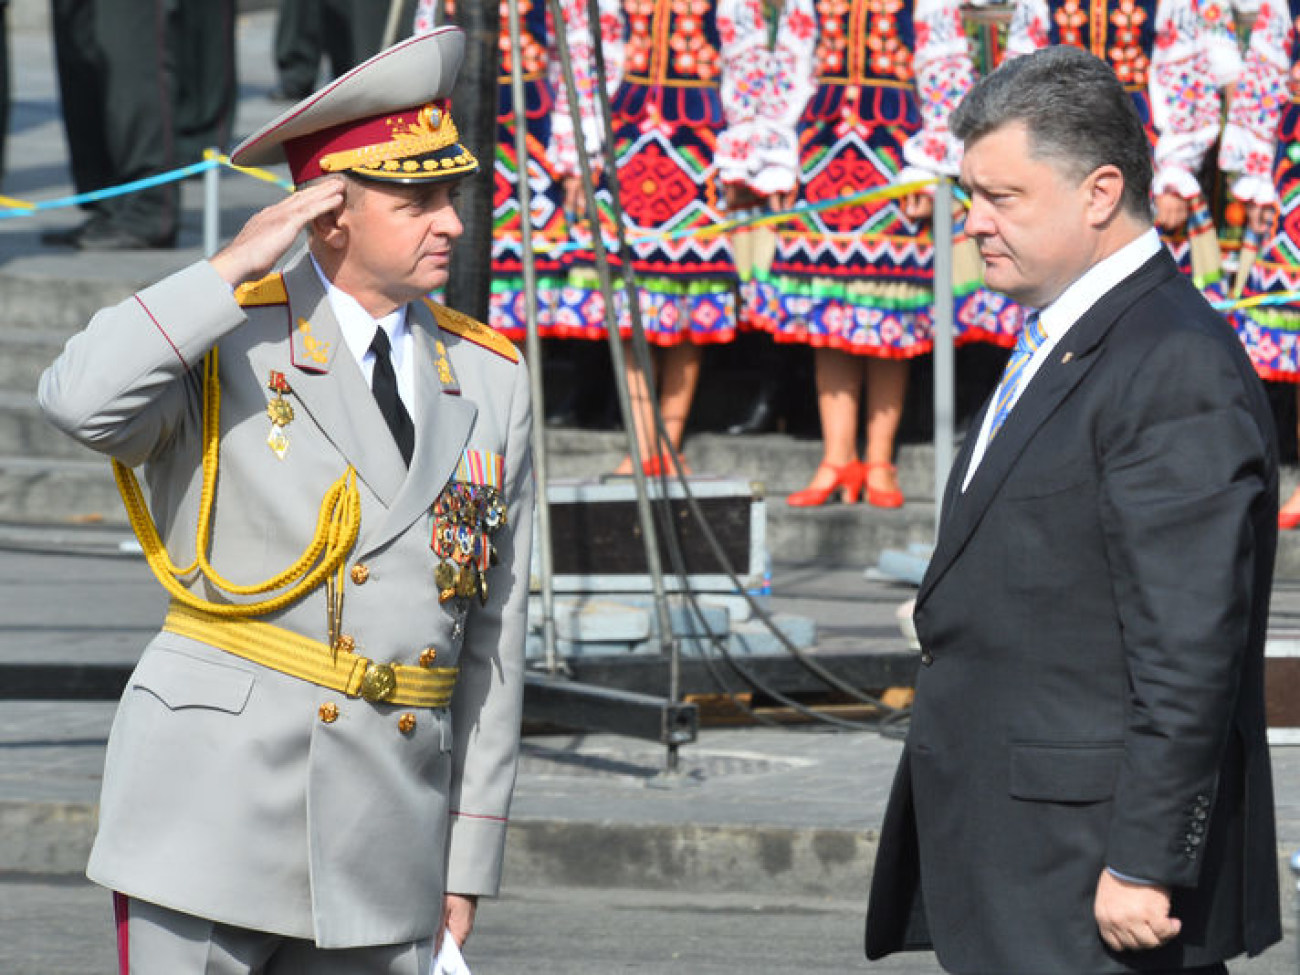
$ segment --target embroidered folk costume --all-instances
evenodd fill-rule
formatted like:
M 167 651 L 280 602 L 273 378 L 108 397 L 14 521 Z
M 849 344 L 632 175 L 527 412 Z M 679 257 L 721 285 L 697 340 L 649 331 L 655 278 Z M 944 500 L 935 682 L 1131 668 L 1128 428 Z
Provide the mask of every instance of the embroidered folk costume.
M 517 0 L 520 20 L 519 58 L 521 62 L 527 129 L 527 171 L 531 193 L 533 262 L 535 267 L 539 334 L 554 335 L 554 310 L 568 270 L 570 230 L 564 207 L 562 179 L 579 174 L 579 139 L 575 132 L 556 50 L 555 29 L 547 0 Z M 503 0 L 500 13 L 498 121 L 493 178 L 492 280 L 488 324 L 519 343 L 526 338 L 526 309 L 523 282 L 522 235 L 517 184 L 521 168 L 516 149 L 516 119 L 512 81 L 512 60 L 517 54 L 510 35 L 508 4 Z M 600 171 L 603 124 L 596 99 L 593 42 L 586 0 L 561 0 L 563 25 L 579 96 L 582 147 L 595 171 Z M 616 84 L 621 63 L 619 0 L 600 0 L 602 14 L 601 35 L 612 88 Z M 415 32 L 433 29 L 438 0 L 422 0 L 415 12 Z M 444 0 L 448 16 L 454 12 L 454 0 Z
M 1153 196 L 1171 192 L 1187 201 L 1191 209 L 1187 232 L 1164 236 L 1165 242 L 1182 267 L 1204 291 L 1214 288 L 1220 280 L 1217 240 L 1197 174 L 1206 155 L 1220 134 L 1221 106 L 1217 83 L 1232 72 L 1230 47 L 1222 42 L 1224 27 L 1221 5 L 1203 5 L 1200 0 L 1018 0 L 1008 38 L 1008 57 L 1056 44 L 1067 44 L 1085 49 L 1109 63 L 1130 94 L 1147 130 L 1154 154 Z
M 1250 38 L 1245 65 L 1231 101 L 1220 153 L 1220 169 L 1237 176 L 1231 187 L 1232 196 L 1242 203 L 1274 208 L 1278 214 L 1270 232 L 1251 243 L 1259 250 L 1251 265 L 1243 269 L 1241 296 L 1246 298 L 1300 291 L 1300 103 L 1297 99 L 1296 64 L 1298 58 L 1297 31 L 1300 3 L 1261 3 Z M 1300 383 L 1300 312 L 1294 302 L 1238 309 L 1228 314 L 1258 373 L 1265 379 Z
M 957 4 L 942 0 L 923 0 L 914 7 L 899 0 L 818 0 L 813 6 L 815 34 L 803 35 L 804 21 L 787 7 L 778 32 L 776 51 L 788 47 L 814 54 L 797 62 L 808 74 L 790 87 L 814 89 L 798 124 L 800 202 L 816 205 L 895 183 L 929 182 L 936 173 L 957 174 L 961 150 L 948 133 L 946 118 L 972 84 L 973 70 Z M 904 217 L 898 198 L 819 210 L 778 227 L 775 257 L 751 288 L 755 320 L 779 342 L 796 342 L 853 353 L 907 359 L 930 351 L 933 247 L 928 228 Z
M 727 343 L 734 338 L 737 329 L 736 274 L 730 241 L 722 234 L 695 235 L 723 220 L 722 191 L 714 161 L 720 137 L 727 126 L 717 10 L 714 0 L 626 0 L 623 4 L 625 48 L 623 78 L 612 100 L 613 134 L 625 231 L 639 289 L 641 317 L 649 343 L 662 346 Z M 578 254 L 551 334 L 600 339 L 605 334 L 604 301 L 588 255 Z M 606 229 L 606 243 L 612 262 L 618 262 L 613 234 Z M 630 318 L 624 311 L 618 318 L 621 334 L 630 335 Z M 601 214 L 605 228 L 610 227 L 608 213 Z

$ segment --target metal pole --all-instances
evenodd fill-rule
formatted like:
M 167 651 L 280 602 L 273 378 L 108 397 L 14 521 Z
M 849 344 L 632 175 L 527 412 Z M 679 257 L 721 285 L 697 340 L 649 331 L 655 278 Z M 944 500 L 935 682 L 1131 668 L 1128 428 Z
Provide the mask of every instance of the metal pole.
M 577 152 L 597 269 L 604 297 L 604 318 L 619 404 L 623 419 L 636 494 L 638 521 L 644 546 L 648 573 L 651 577 L 661 645 L 665 646 L 672 662 L 673 686 L 670 690 L 670 701 L 678 701 L 676 648 L 667 606 L 658 544 L 625 376 L 625 361 L 618 325 L 610 270 L 599 220 L 594 180 L 586 153 L 581 146 Z M 582 131 L 579 98 L 564 28 L 565 21 L 559 0 L 547 0 L 555 28 L 556 46 L 575 132 L 580 140 Z M 614 178 L 612 137 L 600 50 L 599 17 L 592 18 L 589 13 L 597 57 L 597 70 L 600 75 L 595 86 L 600 95 L 605 117 L 606 153 L 606 176 L 610 181 Z M 620 250 L 625 267 L 629 262 L 630 253 L 623 239 L 621 215 L 616 213 Z M 667 771 L 676 771 L 678 766 L 677 743 L 668 743 Z M 629 312 L 637 316 L 638 301 L 631 299 Z M 611 183 L 611 196 L 617 201 L 616 183 Z
M 465 34 L 465 57 L 452 93 L 452 108 L 462 143 L 478 158 L 480 171 L 460 181 L 460 201 L 457 208 L 466 229 L 452 252 L 449 280 L 445 289 L 445 304 L 480 321 L 488 321 L 491 272 L 492 221 L 499 70 L 500 21 L 498 3 L 481 0 L 457 3 L 455 21 Z
M 952 188 L 947 176 L 940 176 L 934 192 L 933 230 L 933 374 L 935 474 L 934 489 L 936 535 L 938 530 L 943 495 L 953 460 L 955 429 L 955 385 Z
M 587 0 L 588 25 L 593 34 L 595 67 L 599 83 L 595 86 L 605 136 L 604 149 L 606 179 L 619 250 L 627 258 L 621 262 L 621 272 L 631 325 L 631 344 L 645 378 L 655 424 L 655 450 L 657 457 L 667 448 L 688 499 L 689 488 L 681 472 L 681 460 L 664 426 L 651 379 L 650 356 L 640 312 L 640 296 L 625 232 L 626 225 L 621 207 L 621 191 L 618 177 L 617 156 L 613 140 L 613 122 L 608 90 L 603 82 L 606 75 L 598 0 Z M 669 700 L 676 704 L 681 698 L 681 672 L 680 649 L 678 642 L 670 637 L 670 622 L 666 603 L 657 603 L 661 634 L 661 651 L 669 655 Z M 663 530 L 666 534 L 678 530 L 672 520 L 667 488 L 669 481 L 665 476 L 660 483 L 665 487 L 662 502 Z M 665 765 L 671 773 L 678 769 L 677 743 L 669 742 Z M 662 581 L 657 579 L 656 598 L 662 601 Z
M 545 416 L 541 363 L 542 355 L 538 330 L 536 269 L 532 240 L 531 215 L 531 190 L 528 177 L 527 115 L 520 53 L 522 32 L 518 0 L 508 0 L 508 26 L 511 45 L 511 94 L 515 125 L 515 148 L 517 167 L 517 191 L 521 231 L 520 244 L 526 314 L 526 349 L 534 417 L 539 419 L 532 425 L 532 440 L 538 499 L 536 509 L 543 609 L 542 630 L 547 672 L 554 675 L 560 667 L 556 652 L 551 524 L 548 497 L 548 464 L 545 439 L 545 424 L 539 420 Z
M 209 258 L 216 254 L 220 246 L 220 165 L 214 165 L 204 172 L 203 245 L 204 257 Z M 219 149 L 211 148 L 204 152 L 204 159 L 212 161 L 219 157 Z
M 399 31 L 403 13 L 406 5 L 404 0 L 390 0 L 385 26 L 381 41 L 381 50 L 386 49 L 395 43 Z

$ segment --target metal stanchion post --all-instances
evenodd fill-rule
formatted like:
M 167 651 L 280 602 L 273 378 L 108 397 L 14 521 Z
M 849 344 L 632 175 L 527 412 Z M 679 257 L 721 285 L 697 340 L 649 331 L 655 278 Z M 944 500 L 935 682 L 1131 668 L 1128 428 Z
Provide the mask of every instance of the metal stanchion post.
M 561 669 L 556 649 L 551 521 L 548 496 L 549 472 L 545 435 L 542 357 L 538 327 L 538 302 L 535 257 L 532 240 L 531 195 L 528 170 L 527 119 L 522 63 L 517 53 L 522 50 L 522 27 L 518 0 L 508 0 L 508 28 L 511 45 L 511 89 L 515 126 L 515 149 L 517 166 L 517 196 L 520 215 L 520 245 L 525 297 L 527 358 L 534 415 L 532 444 L 537 491 L 536 505 L 538 560 L 542 593 L 542 633 L 547 673 L 553 675 Z
M 204 256 L 209 258 L 216 254 L 220 245 L 220 201 L 219 184 L 221 166 L 213 165 L 204 172 L 203 244 Z M 204 152 L 204 158 L 210 162 L 219 157 L 219 149 L 211 148 Z
M 952 189 L 949 179 L 941 175 L 934 191 L 933 232 L 934 251 L 933 274 L 933 373 L 935 483 L 934 491 L 936 536 L 938 531 L 943 493 L 953 461 L 955 429 L 955 386 Z

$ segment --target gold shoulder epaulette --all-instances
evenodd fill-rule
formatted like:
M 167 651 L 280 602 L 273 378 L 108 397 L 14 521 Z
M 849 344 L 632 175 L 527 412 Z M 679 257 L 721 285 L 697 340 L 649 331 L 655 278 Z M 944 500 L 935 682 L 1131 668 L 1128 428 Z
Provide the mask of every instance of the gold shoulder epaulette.
M 440 328 L 496 353 L 512 362 L 519 362 L 520 354 L 517 348 L 508 338 L 486 325 L 462 313 L 426 298 L 425 302 L 434 314 Z
M 281 273 L 275 272 L 257 281 L 244 283 L 235 289 L 235 298 L 241 307 L 252 307 L 287 303 L 287 293 Z

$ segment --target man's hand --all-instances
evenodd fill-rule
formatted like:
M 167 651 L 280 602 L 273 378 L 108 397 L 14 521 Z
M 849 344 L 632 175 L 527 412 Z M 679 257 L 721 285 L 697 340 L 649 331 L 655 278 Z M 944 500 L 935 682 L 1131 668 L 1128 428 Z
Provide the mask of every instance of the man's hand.
M 473 896 L 447 893 L 444 898 L 442 925 L 435 939 L 435 955 L 439 949 L 443 933 L 448 930 L 462 948 L 467 941 L 472 930 L 476 913 L 477 897 Z
M 211 265 L 224 280 L 233 287 L 263 277 L 292 245 L 304 227 L 317 217 L 341 208 L 344 204 L 346 184 L 343 177 L 333 177 L 296 191 L 280 201 L 254 214 L 231 242 L 210 260 Z
M 1123 880 L 1103 868 L 1098 883 L 1094 908 L 1095 918 L 1103 941 L 1114 951 L 1150 950 L 1161 946 L 1177 936 L 1181 929 L 1181 921 L 1170 916 L 1170 895 L 1168 889 L 1162 886 L 1138 884 Z

